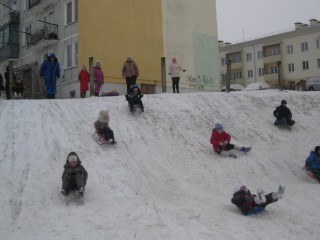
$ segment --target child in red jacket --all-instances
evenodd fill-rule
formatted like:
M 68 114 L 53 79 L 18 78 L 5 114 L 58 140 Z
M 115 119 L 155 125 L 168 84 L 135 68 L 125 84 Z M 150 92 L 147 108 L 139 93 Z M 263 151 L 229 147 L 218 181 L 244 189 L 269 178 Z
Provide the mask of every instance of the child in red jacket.
M 81 98 L 85 98 L 86 96 L 86 91 L 88 91 L 88 85 L 90 81 L 90 75 L 88 71 L 87 70 L 85 65 L 83 65 L 82 69 L 79 74 L 78 77 L 79 82 L 80 80 L 80 86 Z
M 223 128 L 222 124 L 218 123 L 216 123 L 211 136 L 210 142 L 213 146 L 215 152 L 219 154 L 220 154 L 224 151 L 228 151 L 233 149 L 246 153 L 250 151 L 251 149 L 251 147 L 240 147 L 230 143 L 231 137 L 230 135 L 223 130 Z M 228 156 L 230 157 L 237 158 L 237 155 L 233 153 L 230 153 Z

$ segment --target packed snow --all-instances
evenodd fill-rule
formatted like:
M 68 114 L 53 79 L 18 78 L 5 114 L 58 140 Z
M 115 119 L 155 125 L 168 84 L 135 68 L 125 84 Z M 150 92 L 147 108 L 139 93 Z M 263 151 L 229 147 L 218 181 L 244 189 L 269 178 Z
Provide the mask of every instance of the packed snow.
M 167 240 L 242 239 L 248 240 L 265 239 L 299 239 L 318 240 L 320 235 L 320 219 L 318 210 L 320 206 L 320 184 L 307 177 L 305 171 L 301 169 L 308 154 L 319 143 L 320 96 L 318 92 L 298 92 L 266 90 L 262 91 L 219 93 L 168 94 L 149 95 L 144 97 L 145 112 L 130 115 L 124 96 L 67 100 L 0 100 L 0 240 L 19 240 L 120 239 Z M 60 193 L 63 166 L 70 151 L 76 151 L 89 175 L 85 195 L 85 205 L 73 204 L 66 205 Z M 253 193 L 260 187 L 267 192 L 275 191 L 280 183 L 286 186 L 285 198 L 266 207 L 266 211 L 257 215 L 245 216 L 230 202 L 235 186 L 240 183 L 246 184 Z M 209 141 L 215 122 L 220 122 L 232 137 L 232 143 L 242 146 L 252 146 L 253 150 L 246 155 L 240 154 L 238 159 L 224 158 L 214 153 Z M 93 124 L 102 108 L 110 111 L 110 126 L 114 131 L 117 142 L 114 146 L 99 146 L 90 136 L 94 131 Z M 275 127 L 272 112 L 282 99 L 286 99 L 296 122 L 291 131 Z

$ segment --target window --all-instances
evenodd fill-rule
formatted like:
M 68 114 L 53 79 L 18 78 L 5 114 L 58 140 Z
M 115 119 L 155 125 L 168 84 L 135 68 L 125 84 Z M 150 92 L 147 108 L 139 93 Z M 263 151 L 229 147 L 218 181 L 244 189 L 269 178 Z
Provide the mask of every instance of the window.
M 78 0 L 74 0 L 75 10 L 74 9 L 75 13 L 75 21 L 78 20 Z
M 75 52 L 74 56 L 75 54 L 75 61 L 74 62 L 77 67 L 78 65 L 78 43 L 75 43 L 74 46 Z
M 264 68 L 259 68 L 259 76 L 263 76 L 264 74 Z
M 72 58 L 72 45 L 68 45 L 66 48 L 66 67 L 68 68 L 72 67 L 72 61 L 73 63 Z
M 258 51 L 257 53 L 258 59 L 262 59 L 264 56 L 263 55 L 263 51 Z
M 289 64 L 288 65 L 288 71 L 290 72 L 294 72 L 294 65 L 295 64 L 291 63 Z
M 251 53 L 247 53 L 246 55 L 247 61 L 252 61 L 252 54 Z
M 308 43 L 307 42 L 303 42 L 302 44 L 301 42 L 301 51 L 303 52 L 308 51 Z
M 317 59 L 317 65 L 319 69 L 320 67 L 320 59 Z
M 293 45 L 288 45 L 287 48 L 287 54 L 292 54 L 293 52 Z
M 271 74 L 278 73 L 278 67 L 276 66 L 272 66 L 271 69 Z
M 253 76 L 253 71 L 252 70 L 248 70 L 248 78 L 252 78 Z
M 241 79 L 242 77 L 242 73 L 240 72 L 235 72 L 233 75 L 233 79 Z
M 232 62 L 234 63 L 242 61 L 241 60 L 241 56 L 239 55 L 233 55 L 232 58 Z
M 23 3 L 22 10 L 25 11 L 29 9 L 29 0 L 23 0 L 22 5 Z
M 27 45 L 30 43 L 31 35 L 31 30 L 32 28 L 30 24 L 29 27 L 28 25 L 25 29 L 25 40 L 24 44 Z
M 67 25 L 68 24 L 72 23 L 72 2 L 71 2 L 67 4 L 66 20 Z
M 304 70 L 308 70 L 309 68 L 309 66 L 308 61 L 303 61 L 302 64 L 302 69 Z
M 316 41 L 316 45 L 317 49 L 320 49 L 320 39 L 317 39 Z
M 279 49 L 275 47 L 273 48 L 271 48 L 270 51 L 270 56 L 278 55 L 279 53 Z
M 224 58 L 221 59 L 221 64 L 222 66 L 226 65 L 226 59 Z

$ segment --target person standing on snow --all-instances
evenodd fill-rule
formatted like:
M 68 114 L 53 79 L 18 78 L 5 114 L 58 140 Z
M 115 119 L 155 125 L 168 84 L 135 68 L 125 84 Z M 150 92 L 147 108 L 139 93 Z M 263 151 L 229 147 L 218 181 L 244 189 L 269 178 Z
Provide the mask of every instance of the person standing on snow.
M 317 179 L 317 180 L 320 184 L 320 146 L 316 146 L 314 150 L 310 154 L 307 158 L 305 162 L 305 168 L 308 173 L 312 178 Z
M 40 76 L 44 78 L 46 89 L 47 98 L 50 99 L 55 99 L 56 89 L 56 82 L 59 80 L 60 76 L 60 65 L 54 53 L 51 53 L 47 59 L 42 63 L 40 70 Z
M 264 195 L 264 191 L 262 189 L 258 189 L 257 191 L 257 195 L 253 194 L 251 194 L 250 190 L 244 185 L 243 185 L 238 188 L 236 188 L 232 198 L 231 201 L 234 204 L 240 209 L 243 214 L 247 216 L 247 215 L 259 213 L 265 210 L 265 207 L 270 204 L 277 201 L 282 198 L 284 197 L 285 187 L 281 185 L 279 185 L 279 187 L 278 191 L 269 193 L 269 194 Z
M 251 147 L 240 147 L 230 143 L 231 139 L 231 136 L 223 130 L 223 128 L 222 124 L 218 123 L 216 123 L 211 136 L 210 142 L 213 146 L 214 151 L 219 154 L 222 155 L 220 154 L 224 151 L 228 151 L 233 149 L 246 153 L 250 151 L 251 149 Z M 230 157 L 237 158 L 237 155 L 233 153 L 230 153 L 228 156 Z
M 80 92 L 81 98 L 85 98 L 86 96 L 86 91 L 88 91 L 88 85 L 90 81 L 90 75 L 88 71 L 87 70 L 85 65 L 83 65 L 81 70 L 78 76 L 78 80 L 80 81 Z
M 127 89 L 127 93 L 129 93 L 130 87 L 135 84 L 136 84 L 136 79 L 138 78 L 139 74 L 139 69 L 137 65 L 131 56 L 128 56 L 122 68 L 122 77 L 126 79 Z
M 73 190 L 77 190 L 81 195 L 84 193 L 85 187 L 87 182 L 88 174 L 86 170 L 81 164 L 81 162 L 78 156 L 75 152 L 70 152 L 67 158 L 66 162 L 64 166 L 64 171 L 62 177 L 62 187 L 61 194 L 65 196 L 66 196 L 70 193 L 69 192 Z
M 169 68 L 169 75 L 171 75 L 172 83 L 173 93 L 179 93 L 179 87 L 180 75 L 181 71 L 185 72 L 186 70 L 181 68 L 181 67 L 177 62 L 176 57 L 172 58 L 172 61 Z
M 94 68 L 94 92 L 95 96 L 99 96 L 100 91 L 103 83 L 104 83 L 104 74 L 102 70 L 100 61 L 98 59 L 96 62 L 96 66 Z
M 292 126 L 296 123 L 294 122 L 296 121 L 292 120 L 292 114 L 290 110 L 287 106 L 287 104 L 286 100 L 282 100 L 281 103 L 281 105 L 276 108 L 273 113 L 273 114 L 276 118 L 274 125 L 279 126 L 283 126 L 281 125 L 287 124 L 290 126 Z

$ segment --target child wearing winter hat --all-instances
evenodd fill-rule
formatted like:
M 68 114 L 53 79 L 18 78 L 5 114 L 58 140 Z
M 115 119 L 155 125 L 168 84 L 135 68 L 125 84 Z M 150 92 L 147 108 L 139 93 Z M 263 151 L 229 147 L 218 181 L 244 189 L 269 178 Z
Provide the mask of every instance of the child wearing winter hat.
M 236 189 L 231 200 L 231 202 L 237 206 L 242 212 L 245 215 L 255 214 L 264 211 L 265 207 L 270 204 L 277 201 L 282 198 L 284 197 L 285 187 L 281 185 L 279 185 L 279 187 L 277 191 L 264 195 L 264 191 L 262 189 L 258 189 L 256 194 L 251 194 L 250 190 L 244 185 L 241 185 L 240 188 Z
M 316 146 L 313 152 L 312 150 L 310 154 L 307 158 L 305 162 L 305 168 L 309 176 L 310 176 L 315 179 L 320 183 L 320 146 Z
M 81 98 L 85 98 L 86 96 L 86 92 L 88 91 L 89 87 L 88 87 L 90 80 L 90 75 L 88 71 L 87 70 L 85 65 L 83 65 L 81 70 L 78 76 L 78 80 L 80 81 L 80 88 Z
M 220 154 L 220 156 L 223 151 L 228 151 L 233 149 L 246 153 L 250 151 L 252 147 L 240 147 L 230 143 L 231 139 L 231 137 L 228 133 L 224 131 L 223 126 L 222 124 L 218 123 L 216 123 L 211 136 L 210 142 L 213 146 L 214 151 L 219 154 Z M 229 153 L 228 156 L 233 158 L 237 158 L 237 155 L 233 153 Z
M 98 135 L 103 137 L 104 140 L 111 144 L 115 144 L 114 134 L 110 127 L 109 126 L 109 111 L 107 110 L 103 110 L 99 112 L 98 119 L 94 122 L 94 126 Z
M 78 192 L 82 195 L 84 191 L 87 180 L 88 174 L 86 170 L 81 164 L 81 162 L 76 152 L 70 152 L 67 158 L 66 162 L 64 166 L 64 171 L 62 177 L 62 188 L 61 193 L 65 196 L 67 196 L 70 191 L 74 189 L 78 190 Z

